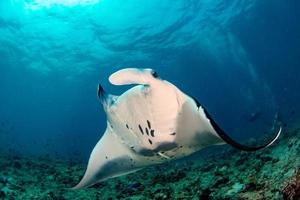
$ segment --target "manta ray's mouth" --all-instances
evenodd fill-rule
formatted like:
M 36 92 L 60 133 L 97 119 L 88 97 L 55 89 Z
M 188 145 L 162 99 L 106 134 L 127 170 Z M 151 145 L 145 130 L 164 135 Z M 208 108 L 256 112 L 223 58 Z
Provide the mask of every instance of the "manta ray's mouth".
M 165 152 L 173 149 L 179 146 L 177 145 L 179 144 L 174 143 L 170 143 L 164 142 L 166 143 L 161 143 L 154 149 L 143 148 L 136 152 L 144 156 L 152 156 L 156 154 L 161 152 Z

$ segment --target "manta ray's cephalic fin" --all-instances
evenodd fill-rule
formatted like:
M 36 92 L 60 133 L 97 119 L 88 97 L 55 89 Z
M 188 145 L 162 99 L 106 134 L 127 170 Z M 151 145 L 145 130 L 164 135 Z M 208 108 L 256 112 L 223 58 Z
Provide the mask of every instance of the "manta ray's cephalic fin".
M 158 78 L 158 76 L 156 72 L 154 70 L 150 69 L 143 69 L 131 68 L 127 68 L 118 71 L 112 74 L 109 78 L 110 83 L 111 83 L 114 85 L 122 85 L 139 84 L 148 85 L 152 83 Z

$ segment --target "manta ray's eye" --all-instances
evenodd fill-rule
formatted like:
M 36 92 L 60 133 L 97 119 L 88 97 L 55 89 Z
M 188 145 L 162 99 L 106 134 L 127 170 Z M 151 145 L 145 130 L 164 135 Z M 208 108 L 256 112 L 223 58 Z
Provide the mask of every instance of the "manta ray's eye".
M 158 78 L 159 77 L 157 72 L 153 70 L 152 69 L 151 73 L 154 78 Z

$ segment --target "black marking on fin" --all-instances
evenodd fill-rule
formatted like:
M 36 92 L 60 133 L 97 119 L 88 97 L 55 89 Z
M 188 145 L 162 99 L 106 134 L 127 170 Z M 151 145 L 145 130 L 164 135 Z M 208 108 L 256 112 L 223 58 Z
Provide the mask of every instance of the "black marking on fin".
M 281 132 L 281 126 L 280 128 L 276 135 L 269 141 L 265 144 L 255 147 L 247 146 L 239 143 L 235 141 L 226 133 L 224 132 L 212 118 L 208 112 L 203 107 L 204 112 L 206 116 L 210 121 L 211 124 L 218 135 L 228 144 L 240 150 L 247 151 L 252 152 L 250 151 L 255 151 L 263 149 L 267 147 L 273 143 L 279 136 Z
M 142 134 L 143 136 L 144 134 L 143 130 L 140 124 L 138 126 L 140 131 Z
M 151 145 L 152 145 L 152 142 L 149 138 L 148 140 Z
M 149 120 L 147 120 L 148 128 L 151 129 L 151 124 Z
M 146 133 L 149 137 L 149 132 L 147 127 L 145 129 L 146 131 Z
M 194 97 L 192 95 L 191 97 L 195 102 L 198 108 L 201 106 L 200 102 Z
M 154 137 L 154 130 L 151 130 L 150 133 L 151 136 Z
M 106 98 L 105 96 L 105 92 L 102 86 L 100 85 L 102 84 L 98 84 L 98 88 L 97 95 L 101 102 L 102 101 Z

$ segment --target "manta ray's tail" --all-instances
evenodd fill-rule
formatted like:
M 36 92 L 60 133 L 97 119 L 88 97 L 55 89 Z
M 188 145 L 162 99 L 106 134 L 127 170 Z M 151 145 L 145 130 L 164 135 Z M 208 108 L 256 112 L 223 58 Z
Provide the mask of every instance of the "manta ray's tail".
M 208 112 L 204 109 L 205 114 L 208 119 L 209 119 L 212 126 L 221 139 L 222 139 L 228 144 L 240 150 L 247 151 L 255 151 L 263 149 L 271 145 L 277 140 L 281 133 L 282 129 L 281 126 L 274 137 L 266 143 L 262 145 L 256 147 L 248 146 L 241 144 L 235 141 L 224 131 L 218 125 L 212 118 Z

